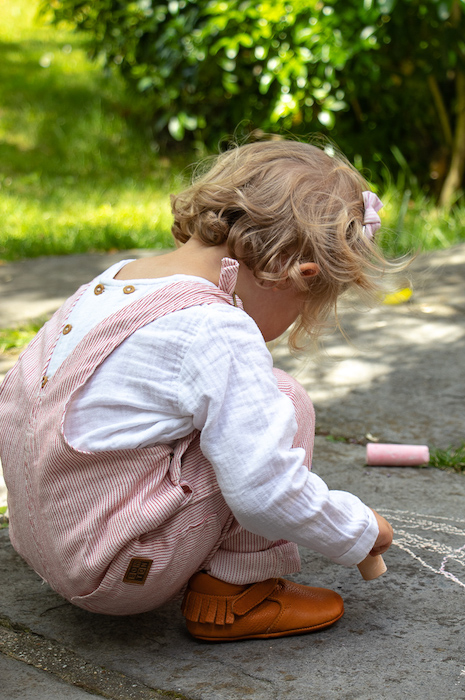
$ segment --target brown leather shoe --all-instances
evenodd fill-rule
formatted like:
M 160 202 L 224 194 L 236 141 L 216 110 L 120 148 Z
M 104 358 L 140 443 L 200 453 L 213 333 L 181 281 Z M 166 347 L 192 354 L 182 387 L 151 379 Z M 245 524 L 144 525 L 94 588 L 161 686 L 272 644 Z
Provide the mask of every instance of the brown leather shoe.
M 256 638 L 269 638 L 301 634 L 321 629 L 331 625 L 342 617 L 344 611 L 342 598 L 336 593 L 328 589 L 308 587 L 279 578 L 272 578 L 259 583 L 240 586 L 223 582 L 205 573 L 200 572 L 194 575 L 189 581 L 182 605 L 182 612 L 187 621 L 187 628 L 191 635 L 198 639 L 209 641 L 234 641 Z

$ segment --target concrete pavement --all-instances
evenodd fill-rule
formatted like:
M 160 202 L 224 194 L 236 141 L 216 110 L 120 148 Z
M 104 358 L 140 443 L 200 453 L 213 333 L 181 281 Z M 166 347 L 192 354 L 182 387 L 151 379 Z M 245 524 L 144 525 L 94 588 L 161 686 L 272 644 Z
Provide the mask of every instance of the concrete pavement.
M 389 571 L 377 581 L 363 582 L 357 570 L 338 567 L 311 552 L 302 552 L 302 572 L 294 577 L 298 582 L 334 588 L 343 596 L 347 613 L 333 628 L 312 635 L 220 645 L 200 644 L 187 635 L 177 601 L 148 614 L 122 618 L 92 615 L 61 600 L 20 559 L 9 544 L 7 529 L 0 531 L 0 625 L 2 697 L 78 699 L 94 695 L 117 699 L 179 697 L 194 700 L 285 700 L 359 700 L 415 698 L 429 700 L 465 698 L 465 476 L 431 469 L 367 467 L 364 460 L 367 435 L 383 442 L 417 443 L 444 448 L 465 441 L 465 245 L 417 258 L 411 269 L 414 291 L 411 303 L 398 306 L 383 306 L 361 315 L 347 309 L 343 324 L 355 347 L 336 336 L 328 342 L 329 357 L 320 362 L 298 362 L 279 347 L 275 349 L 276 364 L 297 376 L 312 396 L 318 413 L 314 468 L 332 488 L 349 489 L 392 521 L 396 541 L 385 557 Z M 132 257 L 134 253 L 47 258 L 0 266 L 0 327 L 49 313 L 79 285 L 119 258 Z

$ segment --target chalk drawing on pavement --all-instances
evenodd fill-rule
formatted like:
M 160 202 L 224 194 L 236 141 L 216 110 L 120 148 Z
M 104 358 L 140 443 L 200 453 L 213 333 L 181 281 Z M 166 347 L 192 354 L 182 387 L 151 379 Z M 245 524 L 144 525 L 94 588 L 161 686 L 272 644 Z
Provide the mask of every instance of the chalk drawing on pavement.
M 394 529 L 394 538 L 393 545 L 405 552 L 425 568 L 444 577 L 457 585 L 465 588 L 465 520 L 440 516 L 433 516 L 415 513 L 408 511 L 379 509 L 380 513 L 390 521 Z

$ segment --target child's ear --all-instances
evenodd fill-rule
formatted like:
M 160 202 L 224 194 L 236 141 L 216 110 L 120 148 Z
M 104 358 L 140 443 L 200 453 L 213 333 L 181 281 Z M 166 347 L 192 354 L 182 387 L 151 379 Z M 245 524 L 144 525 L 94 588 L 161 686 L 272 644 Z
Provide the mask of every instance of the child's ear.
M 313 277 L 319 274 L 320 270 L 319 266 L 315 263 L 310 262 L 306 262 L 299 265 L 302 277 Z

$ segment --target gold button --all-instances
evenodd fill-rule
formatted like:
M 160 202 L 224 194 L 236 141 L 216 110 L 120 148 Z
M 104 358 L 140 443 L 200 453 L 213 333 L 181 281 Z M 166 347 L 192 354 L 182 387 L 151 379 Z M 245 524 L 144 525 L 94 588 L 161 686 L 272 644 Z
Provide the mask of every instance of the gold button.
M 104 285 L 102 284 L 98 284 L 94 289 L 94 293 L 95 295 L 99 295 L 103 293 L 104 289 Z
M 71 330 L 72 329 L 72 325 L 71 324 L 67 324 L 63 329 L 62 334 L 63 332 L 63 336 L 64 335 L 68 334 Z
M 123 292 L 126 294 L 130 294 L 134 292 L 135 291 L 135 287 L 132 285 L 128 285 L 123 288 Z
M 45 386 L 48 381 L 48 377 L 46 376 L 45 375 L 42 379 L 41 386 L 43 389 Z

